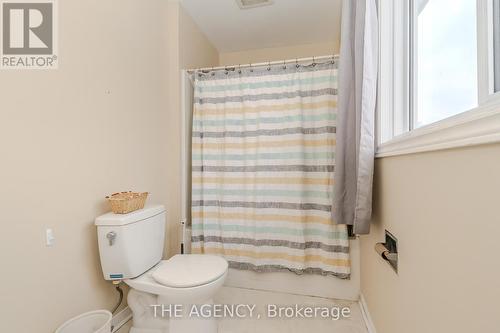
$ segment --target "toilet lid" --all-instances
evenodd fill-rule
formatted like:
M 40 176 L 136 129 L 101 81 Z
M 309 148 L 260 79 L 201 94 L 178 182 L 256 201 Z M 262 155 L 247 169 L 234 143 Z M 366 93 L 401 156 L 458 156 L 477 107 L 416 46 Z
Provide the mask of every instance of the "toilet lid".
M 228 268 L 228 263 L 224 258 L 211 255 L 202 255 L 193 254 L 189 255 L 176 255 L 170 259 L 164 262 L 153 272 L 152 276 L 155 281 L 165 286 L 175 287 L 179 288 L 186 287 L 192 287 L 206 284 L 216 280 L 226 272 Z

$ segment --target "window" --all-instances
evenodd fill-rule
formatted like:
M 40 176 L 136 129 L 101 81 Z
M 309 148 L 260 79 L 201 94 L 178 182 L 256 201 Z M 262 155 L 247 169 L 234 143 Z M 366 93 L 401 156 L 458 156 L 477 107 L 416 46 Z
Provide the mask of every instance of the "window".
M 410 106 L 412 113 L 411 129 L 423 126 L 474 108 L 478 106 L 477 54 L 476 1 L 472 0 L 414 0 L 410 18 L 411 29 L 413 34 L 410 47 L 412 51 L 410 79 L 412 102 Z
M 379 2 L 380 40 L 380 63 L 378 121 L 379 143 L 378 155 L 383 156 L 391 152 L 406 152 L 430 150 L 482 142 L 476 136 L 480 134 L 492 141 L 493 136 L 484 132 L 493 130 L 493 125 L 479 127 L 477 120 L 487 117 L 499 117 L 499 126 L 495 129 L 500 141 L 500 0 L 400 0 Z

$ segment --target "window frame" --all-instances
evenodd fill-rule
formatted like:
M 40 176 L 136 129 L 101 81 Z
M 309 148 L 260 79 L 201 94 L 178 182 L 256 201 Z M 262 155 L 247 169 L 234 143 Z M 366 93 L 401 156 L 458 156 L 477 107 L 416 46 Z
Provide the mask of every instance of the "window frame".
M 377 115 L 377 148 L 376 157 L 392 156 L 490 143 L 500 142 L 500 92 L 494 93 L 493 5 L 493 0 L 477 0 L 478 62 L 478 107 L 418 128 L 413 128 L 414 121 L 412 88 L 414 84 L 410 72 L 413 68 L 413 51 L 412 42 L 413 30 L 410 17 L 413 11 L 414 0 L 379 1 L 379 34 L 380 46 Z

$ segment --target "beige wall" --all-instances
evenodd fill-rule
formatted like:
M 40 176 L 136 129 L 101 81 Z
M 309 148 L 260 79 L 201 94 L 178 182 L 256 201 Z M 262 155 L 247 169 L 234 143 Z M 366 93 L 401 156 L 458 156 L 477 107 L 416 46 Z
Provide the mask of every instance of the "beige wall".
M 254 50 L 249 50 L 236 52 L 224 53 L 220 53 L 220 65 L 231 65 L 255 63 L 270 61 L 275 61 L 314 56 L 318 56 L 334 54 L 338 54 L 339 50 L 339 41 L 327 43 L 307 44 L 290 46 L 275 48 L 269 48 Z
M 184 9 L 182 6 L 179 6 L 180 44 L 179 46 L 180 64 L 181 69 L 199 68 L 209 66 L 217 65 L 219 62 L 219 53 Z
M 177 5 L 161 0 L 138 1 L 134 0 L 74 1 L 59 2 L 59 69 L 47 71 L 1 71 L 0 76 L 0 151 L 1 155 L 0 190 L 1 223 L 0 250 L 1 273 L 0 282 L 2 332 L 26 332 L 49 333 L 65 320 L 82 312 L 102 308 L 110 309 L 117 301 L 112 285 L 103 280 L 98 256 L 94 218 L 108 210 L 103 196 L 116 191 L 132 189 L 151 191 L 150 201 L 167 205 L 170 224 L 178 222 L 179 126 L 175 121 L 179 118 L 179 36 L 188 22 L 179 25 Z M 184 49 L 191 43 L 196 44 L 195 51 L 205 51 L 194 29 L 189 27 L 192 39 L 183 37 Z M 45 247 L 44 231 L 46 227 L 53 228 L 56 238 L 54 247 Z M 201 58 L 188 60 L 190 66 L 210 64 L 216 60 L 205 61 Z M 170 255 L 179 245 L 170 244 Z
M 170 1 L 169 6 L 169 16 L 167 20 L 170 31 L 174 32 L 168 42 L 170 72 L 175 74 L 170 75 L 168 79 L 170 88 L 168 97 L 170 114 L 166 128 L 169 143 L 168 158 L 169 172 L 167 176 L 167 194 L 168 198 L 167 215 L 167 240 L 166 248 L 168 256 L 180 252 L 181 230 L 180 226 L 181 212 L 181 141 L 182 132 L 181 111 L 181 93 L 180 86 L 182 69 L 198 68 L 218 65 L 219 55 L 217 51 L 177 1 Z
M 378 333 L 444 333 L 499 332 L 500 321 L 498 302 L 500 298 L 500 244 L 499 240 L 500 228 L 500 171 L 500 144 L 475 147 L 379 159 L 376 161 L 374 203 L 374 223 L 371 235 L 361 237 L 362 291 L 366 299 Z M 391 268 L 377 256 L 373 248 L 376 242 L 383 241 L 384 229 L 389 229 L 399 240 L 399 274 L 395 274 Z

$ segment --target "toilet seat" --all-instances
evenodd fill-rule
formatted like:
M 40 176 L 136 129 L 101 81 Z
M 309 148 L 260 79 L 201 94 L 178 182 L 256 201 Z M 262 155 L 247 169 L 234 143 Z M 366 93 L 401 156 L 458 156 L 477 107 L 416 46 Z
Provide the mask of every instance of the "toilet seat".
M 129 279 L 125 279 L 124 282 L 132 288 L 138 291 L 167 298 L 171 304 L 188 304 L 202 302 L 211 299 L 217 290 L 224 284 L 228 271 L 226 262 L 226 268 L 222 275 L 210 282 L 192 287 L 176 287 L 164 285 L 156 281 L 153 277 L 153 275 L 159 267 L 163 266 L 172 259 L 160 261 L 159 263 L 143 274 L 135 278 Z M 190 255 L 181 255 L 184 256 L 192 256 Z M 221 260 L 225 261 L 222 257 Z
M 179 288 L 187 288 L 205 285 L 218 279 L 225 274 L 228 268 L 228 262 L 220 257 L 212 255 L 191 254 L 189 255 L 176 255 L 170 259 L 162 262 L 152 273 L 152 278 L 160 284 L 168 287 Z

